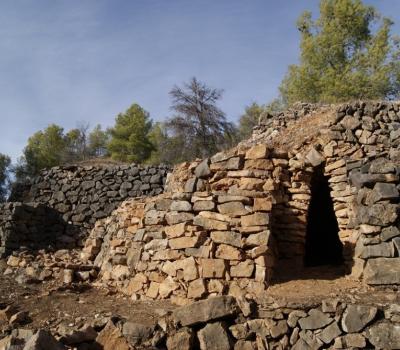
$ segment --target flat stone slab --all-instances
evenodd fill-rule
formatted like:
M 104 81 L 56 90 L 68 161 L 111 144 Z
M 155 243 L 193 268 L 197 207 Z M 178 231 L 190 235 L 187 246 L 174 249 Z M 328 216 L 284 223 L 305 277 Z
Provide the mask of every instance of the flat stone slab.
M 309 316 L 300 319 L 298 322 L 302 330 L 313 330 L 322 328 L 329 324 L 333 322 L 333 319 L 326 314 L 316 309 L 313 309 L 309 311 Z
M 172 313 L 176 323 L 179 323 L 183 326 L 189 326 L 210 321 L 216 319 L 236 314 L 239 310 L 235 298 L 231 296 L 220 296 L 196 302 L 192 304 L 178 308 Z
M 350 333 L 355 333 L 360 331 L 368 324 L 374 319 L 377 313 L 377 309 L 376 307 L 361 305 L 348 305 L 343 315 L 342 322 L 342 328 L 345 332 Z
M 375 259 L 368 259 L 364 272 L 364 281 L 368 284 L 374 285 L 393 284 L 400 284 L 400 258 L 379 258 Z

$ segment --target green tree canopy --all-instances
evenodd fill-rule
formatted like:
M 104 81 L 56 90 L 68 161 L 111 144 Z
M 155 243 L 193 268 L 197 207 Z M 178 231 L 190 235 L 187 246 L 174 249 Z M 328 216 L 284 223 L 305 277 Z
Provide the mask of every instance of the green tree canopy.
M 164 123 L 156 122 L 153 127 L 149 134 L 150 141 L 154 146 L 154 150 L 151 154 L 151 156 L 146 163 L 153 164 L 159 164 L 163 163 L 165 164 L 172 165 L 184 161 L 182 157 L 182 150 L 185 146 L 181 138 L 174 136 L 169 136 Z
M 112 158 L 117 160 L 141 163 L 148 159 L 154 149 L 154 147 L 149 138 L 149 133 L 152 127 L 152 121 L 146 111 L 137 104 L 133 104 L 125 113 L 121 113 L 116 117 L 116 121 L 114 127 L 110 129 L 111 139 L 108 145 L 108 149 Z
M 31 177 L 39 173 L 40 169 L 56 166 L 62 163 L 63 159 L 62 158 L 65 152 L 67 144 L 63 132 L 63 128 L 55 124 L 51 124 L 46 129 L 37 132 L 28 139 L 28 144 L 24 149 L 22 159 L 16 171 L 18 177 L 24 177 L 26 176 Z
M 9 173 L 11 162 L 11 161 L 10 157 L 4 154 L 0 153 L 0 202 L 4 202 L 6 199 L 8 190 L 9 182 Z
M 245 139 L 251 136 L 253 128 L 257 125 L 260 117 L 264 112 L 264 107 L 254 102 L 251 105 L 246 107 L 244 114 L 242 114 L 239 120 L 239 135 L 240 139 Z
M 392 23 L 389 19 L 380 17 L 374 8 L 363 4 L 361 0 L 320 0 L 320 17 L 314 21 L 310 12 L 306 12 L 298 19 L 298 28 L 301 34 L 301 41 L 300 45 L 301 53 L 299 65 L 291 65 L 281 85 L 280 89 L 283 99 L 289 104 L 299 101 L 310 102 L 326 102 L 330 103 L 343 101 L 351 99 L 377 99 L 392 98 L 399 94 L 400 71 L 399 50 L 398 41 L 391 37 L 390 30 Z
M 103 131 L 101 125 L 99 124 L 94 127 L 94 128 L 90 133 L 88 137 L 89 144 L 88 146 L 89 150 L 88 151 L 90 155 L 90 156 L 97 157 L 102 157 L 106 155 L 107 153 L 107 145 L 109 137 L 109 133 L 107 131 Z
M 172 100 L 172 108 L 177 114 L 169 119 L 166 124 L 168 130 L 172 136 L 176 137 L 182 142 L 183 146 L 181 150 L 181 159 L 188 160 L 198 157 L 204 158 L 216 152 L 226 144 L 227 136 L 233 132 L 233 124 L 227 121 L 224 112 L 217 105 L 218 100 L 222 97 L 222 91 L 208 87 L 203 83 L 193 77 L 189 82 L 182 87 L 175 86 L 170 92 Z

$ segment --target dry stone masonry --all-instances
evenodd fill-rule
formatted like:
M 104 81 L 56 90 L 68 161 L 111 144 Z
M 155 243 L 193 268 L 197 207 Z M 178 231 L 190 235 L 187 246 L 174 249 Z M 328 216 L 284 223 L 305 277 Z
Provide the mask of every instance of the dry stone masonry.
M 163 192 L 163 188 L 169 168 L 165 166 L 141 166 L 132 164 L 130 165 L 96 166 L 70 166 L 56 167 L 43 171 L 32 183 L 21 186 L 17 186 L 11 196 L 12 202 L 1 207 L 2 217 L 0 225 L 0 250 L 3 254 L 9 253 L 11 249 L 16 249 L 20 246 L 35 248 L 48 245 L 64 247 L 82 246 L 89 230 L 93 227 L 96 220 L 106 217 L 125 199 L 132 197 L 156 195 Z M 18 214 L 17 218 L 13 217 L 15 211 L 20 212 L 22 207 L 29 214 L 23 215 Z M 54 215 L 63 223 L 56 226 L 52 225 Z M 37 220 L 46 226 L 46 217 L 48 221 L 47 227 L 41 227 L 37 225 Z M 39 217 L 31 221 L 32 212 Z M 30 211 L 27 207 L 36 208 Z M 9 224 L 10 220 L 14 224 Z M 11 209 L 16 207 L 20 209 Z
M 94 332 L 90 329 L 75 330 L 76 334 L 85 334 L 105 349 L 140 347 L 176 349 L 338 349 L 359 348 L 400 349 L 400 313 L 398 296 L 393 293 L 377 304 L 376 300 L 357 302 L 357 295 L 335 296 L 325 300 L 308 300 L 305 304 L 271 298 L 267 290 L 275 276 L 296 276 L 305 266 L 340 265 L 352 278 L 361 279 L 365 290 L 395 291 L 400 284 L 400 181 L 400 104 L 396 102 L 357 102 L 340 106 L 318 106 L 303 104 L 274 118 L 266 117 L 261 120 L 252 138 L 231 149 L 205 159 L 179 165 L 170 174 L 162 192 L 166 169 L 140 171 L 127 175 L 136 166 L 101 172 L 92 168 L 56 168 L 46 173 L 29 189 L 30 196 L 58 213 L 67 225 L 53 243 L 68 242 L 68 232 L 76 227 L 92 228 L 81 250 L 59 250 L 54 253 L 40 252 L 35 256 L 14 252 L 7 260 L 9 274 L 25 269 L 40 282 L 51 277 L 62 279 L 67 285 L 74 281 L 94 281 L 93 285 L 121 292 L 134 300 L 166 299 L 179 307 L 152 326 L 135 324 L 111 318 Z M 19 212 L 35 213 L 34 205 L 10 203 L 3 208 L 1 245 L 12 251 L 19 244 L 28 245 L 37 239 L 29 219 L 20 219 Z M 10 239 L 17 228 L 23 232 L 23 240 Z M 40 227 L 42 219 L 27 215 Z M 52 334 L 39 333 L 33 341 Z M 64 341 L 71 335 L 59 333 Z
M 59 213 L 43 204 L 37 203 L 23 203 L 14 202 L 1 205 L 0 216 L 0 258 L 10 254 L 15 250 L 26 248 L 42 249 L 47 248 L 51 245 L 55 247 L 60 244 L 63 245 L 70 243 L 67 233 L 74 235 L 73 227 L 66 224 Z
M 263 143 L 248 142 L 207 159 L 180 165 L 169 178 L 166 194 L 153 198 L 127 201 L 108 218 L 97 222 L 83 251 L 83 258 L 94 261 L 99 268 L 102 282 L 117 287 L 126 294 L 141 298 L 171 298 L 175 303 L 183 304 L 212 295 L 230 294 L 235 296 L 260 295 L 268 286 L 272 274 L 303 267 L 304 261 L 319 256 L 328 256 L 335 250 L 334 263 L 344 262 L 348 272 L 370 284 L 400 284 L 399 231 L 399 166 L 400 118 L 399 103 L 357 103 L 341 106 L 334 111 L 325 109 L 323 114 L 311 113 L 290 123 L 273 137 L 274 131 L 267 131 Z M 291 141 L 290 149 L 286 149 L 282 137 Z M 316 234 L 322 242 L 310 244 Z M 336 241 L 327 236 L 336 230 Z M 320 196 L 325 190 L 328 198 Z M 332 213 L 324 213 L 330 206 Z

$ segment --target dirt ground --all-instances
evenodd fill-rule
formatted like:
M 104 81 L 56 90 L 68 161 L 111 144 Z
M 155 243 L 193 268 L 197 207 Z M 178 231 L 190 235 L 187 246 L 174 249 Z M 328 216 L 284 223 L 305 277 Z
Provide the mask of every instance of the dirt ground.
M 56 286 L 52 281 L 38 284 L 18 284 L 14 277 L 2 275 L 6 263 L 0 260 L 0 309 L 12 304 L 22 311 L 28 311 L 30 319 L 24 328 L 39 329 L 37 328 L 55 329 L 61 324 L 78 327 L 88 321 L 99 320 L 113 315 L 117 315 L 130 321 L 148 325 L 155 324 L 159 317 L 176 308 L 167 301 L 133 301 L 123 295 L 83 284 L 73 285 L 68 287 Z M 284 303 L 303 304 L 314 304 L 325 298 L 334 298 L 338 297 L 353 302 L 377 303 L 379 304 L 400 302 L 400 297 L 398 291 L 386 288 L 371 288 L 340 274 L 337 268 L 309 268 L 302 274 L 297 274 L 295 279 L 290 276 L 282 277 L 274 281 L 268 290 L 266 294 Z M 6 331 L 9 326 L 0 324 L 0 331 Z
M 62 323 L 69 326 L 80 327 L 86 322 L 96 320 L 100 321 L 105 318 L 116 315 L 130 321 L 146 325 L 153 325 L 164 314 L 175 307 L 167 301 L 133 301 L 122 295 L 83 284 L 74 284 L 68 287 L 57 286 L 51 281 L 46 283 L 21 285 L 12 277 L 3 275 L 2 270 L 0 266 L 0 310 L 8 305 L 15 305 L 19 311 L 28 311 L 30 320 L 26 324 L 24 328 L 36 329 L 41 328 L 54 329 Z M 4 331 L 5 327 L 0 325 L 0 330 Z M 4 261 L 0 261 L 0 265 L 4 263 Z

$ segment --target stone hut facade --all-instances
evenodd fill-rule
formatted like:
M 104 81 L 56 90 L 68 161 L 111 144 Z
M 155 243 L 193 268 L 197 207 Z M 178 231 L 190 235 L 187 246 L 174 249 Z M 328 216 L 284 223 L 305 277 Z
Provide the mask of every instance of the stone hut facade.
M 314 265 L 335 264 L 342 265 L 352 276 L 372 285 L 400 285 L 399 177 L 400 169 L 400 104 L 396 102 L 359 102 L 340 106 L 304 106 L 261 121 L 251 139 L 230 150 L 216 154 L 211 158 L 183 164 L 175 169 L 168 179 L 166 191 L 157 197 L 127 200 L 107 218 L 97 221 L 82 252 L 82 258 L 95 263 L 100 268 L 99 282 L 114 287 L 135 298 L 169 299 L 178 304 L 185 304 L 193 300 L 215 295 L 228 294 L 238 297 L 260 296 L 268 286 L 273 276 Z

